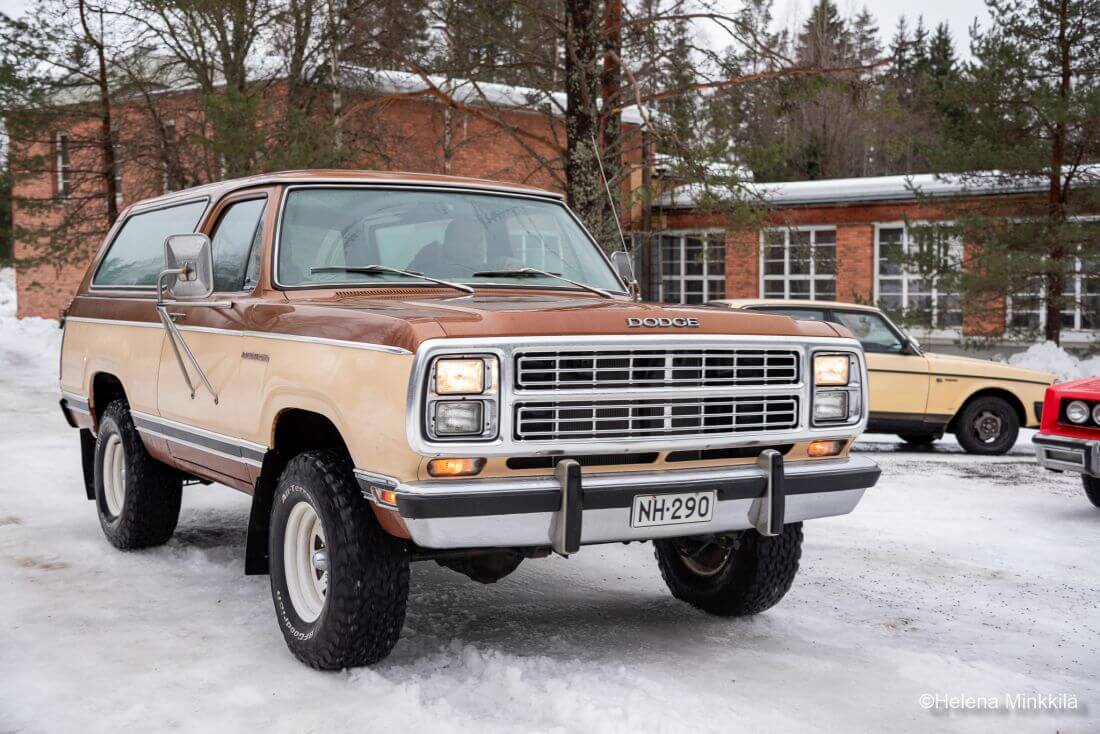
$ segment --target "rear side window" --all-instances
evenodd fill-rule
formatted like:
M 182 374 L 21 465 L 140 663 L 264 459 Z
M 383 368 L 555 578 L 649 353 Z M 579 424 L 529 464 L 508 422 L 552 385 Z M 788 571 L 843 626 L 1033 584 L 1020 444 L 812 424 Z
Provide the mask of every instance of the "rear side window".
M 214 262 L 214 290 L 220 292 L 235 292 L 255 287 L 258 276 L 259 252 L 262 241 L 262 230 L 261 221 L 266 202 L 265 198 L 237 202 L 229 206 L 219 220 L 212 238 L 212 251 Z
M 205 200 L 134 214 L 126 220 L 111 244 L 93 279 L 93 286 L 154 286 L 164 263 L 164 243 L 169 235 L 194 232 L 206 205 Z

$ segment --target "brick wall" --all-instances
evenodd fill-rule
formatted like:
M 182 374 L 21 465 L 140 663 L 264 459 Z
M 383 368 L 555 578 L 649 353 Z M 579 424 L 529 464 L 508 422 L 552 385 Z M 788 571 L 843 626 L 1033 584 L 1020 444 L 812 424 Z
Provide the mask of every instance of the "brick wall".
M 874 227 L 870 223 L 836 225 L 836 256 L 837 300 L 848 302 L 873 302 L 874 286 Z
M 726 249 L 725 271 L 726 275 L 726 298 L 754 298 L 760 296 L 760 275 L 759 238 L 756 230 L 735 230 L 727 231 L 725 239 Z

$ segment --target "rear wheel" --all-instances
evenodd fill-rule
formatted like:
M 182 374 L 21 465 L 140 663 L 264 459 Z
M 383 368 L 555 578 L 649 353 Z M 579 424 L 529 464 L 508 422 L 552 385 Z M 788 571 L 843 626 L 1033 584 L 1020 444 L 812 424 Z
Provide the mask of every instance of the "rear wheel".
M 902 441 L 910 445 L 924 447 L 930 446 L 940 437 L 934 434 L 924 434 L 926 433 L 914 434 L 906 433 L 897 435 L 903 440 Z
M 123 399 L 108 404 L 100 420 L 94 455 L 94 483 L 96 504 L 101 527 L 109 542 L 120 549 L 136 549 L 160 545 L 168 541 L 175 530 L 181 506 L 182 480 L 178 472 L 152 458 L 148 453 L 132 421 L 127 404 Z
M 753 529 L 717 536 L 660 540 L 654 542 L 659 569 L 673 596 L 709 613 L 721 616 L 745 616 L 763 612 L 778 603 L 790 588 L 797 573 L 803 536 L 801 523 L 786 524 L 781 534 L 773 537 L 762 536 Z
M 1100 477 L 1095 477 L 1086 475 L 1082 475 L 1084 489 L 1087 496 L 1094 506 L 1100 507 Z
M 406 544 L 382 530 L 354 480 L 351 465 L 342 454 L 329 450 L 308 451 L 290 460 L 275 489 L 269 535 L 270 580 L 277 617 L 288 647 L 299 660 L 317 669 L 333 670 L 371 664 L 386 657 L 398 640 L 404 622 L 409 578 L 409 560 Z
M 1003 455 L 1015 445 L 1018 436 L 1020 421 L 1015 409 L 1004 399 L 996 397 L 983 397 L 972 401 L 965 406 L 956 418 L 955 435 L 960 445 L 969 453 L 988 455 Z

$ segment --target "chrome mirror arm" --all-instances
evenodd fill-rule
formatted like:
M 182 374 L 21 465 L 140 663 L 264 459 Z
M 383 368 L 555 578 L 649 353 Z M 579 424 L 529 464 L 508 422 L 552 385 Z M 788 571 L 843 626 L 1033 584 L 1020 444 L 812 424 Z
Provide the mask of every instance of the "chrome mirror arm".
M 190 393 L 191 399 L 195 398 L 197 388 L 190 375 L 184 362 L 184 354 L 200 379 L 203 387 L 210 393 L 216 406 L 219 402 L 219 397 L 173 320 L 166 310 L 166 306 L 202 306 L 218 308 L 232 308 L 232 301 L 180 301 L 164 298 L 164 281 L 167 276 L 185 274 L 188 270 L 187 266 L 182 268 L 171 268 L 162 270 L 157 281 L 157 292 L 156 311 L 167 333 L 179 368 Z

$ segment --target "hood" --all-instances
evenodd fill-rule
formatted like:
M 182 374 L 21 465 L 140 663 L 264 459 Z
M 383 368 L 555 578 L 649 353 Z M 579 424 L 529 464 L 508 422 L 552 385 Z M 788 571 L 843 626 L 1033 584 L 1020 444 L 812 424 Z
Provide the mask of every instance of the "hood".
M 782 315 L 688 306 L 665 305 L 606 299 L 573 293 L 538 292 L 479 293 L 472 296 L 442 295 L 436 290 L 377 293 L 366 290 L 322 293 L 301 291 L 290 296 L 296 318 L 306 319 L 318 326 L 323 321 L 345 324 L 337 330 L 347 338 L 354 333 L 356 339 L 397 346 L 412 350 L 424 339 L 440 337 L 482 337 L 657 334 L 719 334 L 788 336 L 793 338 L 850 336 L 845 331 L 823 322 L 797 321 Z
M 934 373 L 952 374 L 962 376 L 1014 380 L 1050 385 L 1056 378 L 1055 374 L 1017 367 L 996 361 L 959 356 L 934 353 L 923 353 L 929 361 L 930 371 Z

